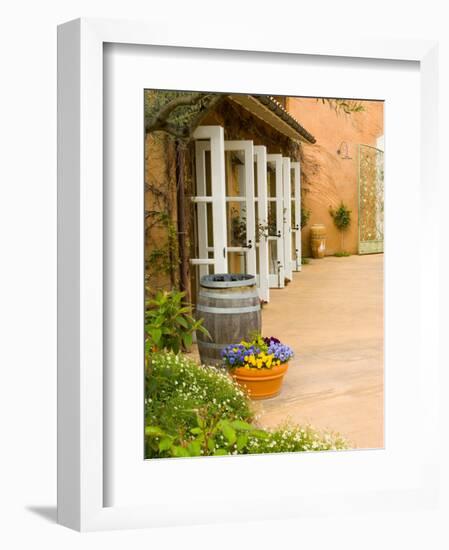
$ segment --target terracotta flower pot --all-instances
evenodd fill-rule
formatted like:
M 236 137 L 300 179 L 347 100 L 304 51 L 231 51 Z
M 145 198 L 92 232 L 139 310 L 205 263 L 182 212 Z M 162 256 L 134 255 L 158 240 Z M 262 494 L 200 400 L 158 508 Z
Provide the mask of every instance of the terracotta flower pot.
M 271 368 L 255 368 L 239 367 L 231 370 L 232 377 L 240 384 L 246 388 L 251 399 L 258 400 L 273 397 L 279 394 L 282 386 L 283 378 L 288 368 L 288 363 L 284 363 Z

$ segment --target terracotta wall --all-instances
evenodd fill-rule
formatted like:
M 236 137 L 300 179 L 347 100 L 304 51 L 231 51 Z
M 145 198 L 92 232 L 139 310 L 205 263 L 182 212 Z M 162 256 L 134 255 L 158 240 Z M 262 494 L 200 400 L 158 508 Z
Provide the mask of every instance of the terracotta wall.
M 151 290 L 164 289 L 168 290 L 177 286 L 179 277 L 177 265 L 178 261 L 177 241 L 176 182 L 175 154 L 173 141 L 161 132 L 146 136 L 145 145 L 145 247 L 146 273 L 146 284 Z
M 323 223 L 327 230 L 327 245 L 326 254 L 330 256 L 341 249 L 340 234 L 335 227 L 329 212 L 329 207 L 337 207 L 342 200 L 352 212 L 352 221 L 351 226 L 344 236 L 344 249 L 354 255 L 358 250 L 358 192 L 357 188 L 358 166 L 358 144 L 375 146 L 379 137 L 383 135 L 383 101 L 363 101 L 364 111 L 349 114 L 337 113 L 328 104 L 314 98 L 287 98 L 287 109 L 308 131 L 314 135 L 317 141 L 314 145 L 302 144 L 302 160 L 301 167 L 303 192 L 302 196 L 304 206 L 311 211 L 310 221 L 302 231 L 303 256 L 310 256 L 310 226 L 314 223 Z M 336 153 L 341 148 L 342 154 Z M 343 159 L 344 155 L 351 158 Z M 346 148 L 342 142 L 348 144 Z

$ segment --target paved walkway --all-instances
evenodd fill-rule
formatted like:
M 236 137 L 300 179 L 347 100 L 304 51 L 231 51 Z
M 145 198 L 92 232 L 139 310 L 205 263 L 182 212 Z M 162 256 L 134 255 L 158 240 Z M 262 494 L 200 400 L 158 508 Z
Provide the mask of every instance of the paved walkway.
M 328 257 L 321 260 L 311 260 L 284 290 L 271 289 L 270 303 L 263 310 L 263 335 L 275 335 L 293 348 L 297 354 L 290 364 L 281 394 L 273 399 L 256 402 L 260 424 L 267 427 L 282 423 L 288 418 L 297 423 L 309 423 L 316 427 L 340 432 L 357 448 L 383 448 L 383 255 Z

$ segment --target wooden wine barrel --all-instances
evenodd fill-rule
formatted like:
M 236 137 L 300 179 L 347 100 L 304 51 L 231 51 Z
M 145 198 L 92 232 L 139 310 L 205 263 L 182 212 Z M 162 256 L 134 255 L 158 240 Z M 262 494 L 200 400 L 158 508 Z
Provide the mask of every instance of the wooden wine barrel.
M 310 229 L 311 243 L 311 250 L 313 258 L 323 258 L 324 256 L 326 245 L 326 227 L 322 224 L 313 224 Z
M 204 334 L 197 332 L 197 340 L 201 362 L 207 365 L 218 365 L 222 363 L 221 352 L 227 345 L 239 343 L 243 339 L 250 339 L 256 332 L 261 333 L 261 311 L 255 276 L 245 274 L 216 274 L 203 276 L 200 281 L 200 288 L 195 313 L 196 317 L 204 319 L 204 325 L 210 333 L 212 339 L 208 339 Z

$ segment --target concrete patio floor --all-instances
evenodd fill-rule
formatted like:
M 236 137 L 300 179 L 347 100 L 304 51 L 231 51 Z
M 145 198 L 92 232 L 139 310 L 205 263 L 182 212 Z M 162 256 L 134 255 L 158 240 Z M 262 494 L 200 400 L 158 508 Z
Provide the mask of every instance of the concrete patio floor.
M 266 427 L 276 426 L 288 420 L 303 424 L 310 424 L 317 428 L 339 432 L 350 441 L 353 448 L 379 448 L 384 446 L 383 406 L 383 254 L 365 256 L 333 257 L 310 261 L 299 273 L 294 273 L 293 280 L 285 289 L 271 289 L 270 302 L 263 309 L 263 334 L 277 336 L 295 350 L 280 396 L 255 403 L 260 425 Z

